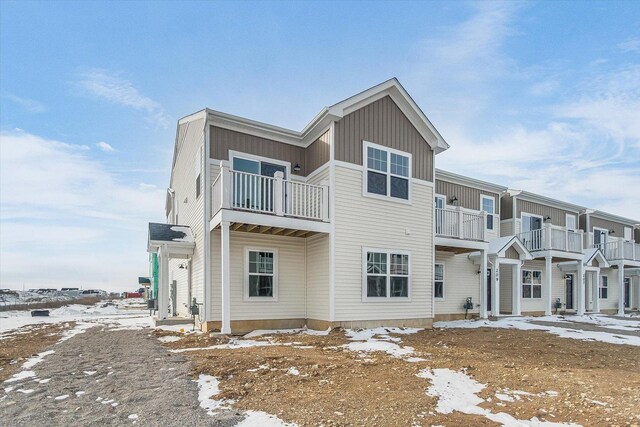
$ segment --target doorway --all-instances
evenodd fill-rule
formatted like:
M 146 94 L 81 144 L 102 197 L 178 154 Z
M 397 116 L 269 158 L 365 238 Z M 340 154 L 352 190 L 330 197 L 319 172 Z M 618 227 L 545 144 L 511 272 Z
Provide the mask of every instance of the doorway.
M 492 268 L 487 268 L 487 310 L 489 313 L 492 309 Z
M 565 301 L 566 301 L 565 305 L 566 309 L 574 309 L 573 299 L 574 299 L 574 274 L 567 274 L 565 277 Z
M 629 278 L 625 278 L 624 281 L 624 307 L 626 308 L 630 308 L 631 294 L 631 279 Z

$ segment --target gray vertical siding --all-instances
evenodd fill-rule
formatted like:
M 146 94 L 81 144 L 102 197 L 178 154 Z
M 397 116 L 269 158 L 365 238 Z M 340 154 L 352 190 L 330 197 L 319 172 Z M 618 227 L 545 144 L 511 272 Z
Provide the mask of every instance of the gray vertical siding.
M 305 163 L 305 149 L 300 147 L 235 131 L 221 128 L 215 126 L 211 126 L 210 131 L 210 154 L 211 158 L 219 160 L 229 160 L 229 150 L 238 151 L 249 154 L 267 157 L 284 161 L 291 163 L 292 167 L 297 163 L 301 166 L 301 170 L 297 173 L 290 171 L 297 175 L 305 176 L 308 174 Z
M 587 231 L 586 228 L 586 222 L 587 218 L 586 214 L 583 214 L 579 216 L 579 224 L 578 222 L 579 229 L 584 230 L 582 231 Z
M 513 215 L 513 198 L 509 194 L 505 194 L 501 199 L 500 204 L 500 215 L 501 219 L 512 219 Z
M 592 214 L 591 219 L 591 229 L 588 231 L 593 231 L 593 227 L 605 229 L 614 231 L 613 237 L 624 238 L 624 227 L 629 227 L 634 228 L 630 225 L 626 225 L 622 223 L 615 222 L 595 217 Z
M 335 126 L 335 159 L 359 165 L 363 165 L 362 152 L 362 141 L 365 140 L 412 154 L 412 177 L 433 182 L 434 172 L 434 155 L 433 151 L 426 141 L 415 128 L 389 96 L 387 96 L 347 115 L 337 122 Z
M 480 210 L 481 208 L 480 200 L 482 195 L 494 198 L 495 214 L 500 214 L 499 194 L 486 191 L 471 187 L 453 183 L 440 179 L 436 179 L 435 183 L 436 193 L 438 194 L 447 196 L 447 203 L 450 204 L 450 198 L 455 195 L 458 199 L 457 205 L 470 209 L 476 210 Z
M 511 248 L 508 248 L 505 255 L 506 255 L 506 258 L 512 259 L 516 259 L 516 260 L 520 258 L 519 255 L 519 254 L 513 247 L 509 247 Z
M 518 199 L 516 198 L 517 217 L 521 219 L 521 213 L 524 212 L 541 216 L 545 219 L 547 216 L 551 217 L 551 224 L 559 226 L 566 226 L 566 214 L 570 214 L 577 217 L 577 213 L 540 204 Z
M 329 131 L 327 131 L 305 149 L 305 169 L 308 175 L 309 174 L 330 160 L 330 148 Z

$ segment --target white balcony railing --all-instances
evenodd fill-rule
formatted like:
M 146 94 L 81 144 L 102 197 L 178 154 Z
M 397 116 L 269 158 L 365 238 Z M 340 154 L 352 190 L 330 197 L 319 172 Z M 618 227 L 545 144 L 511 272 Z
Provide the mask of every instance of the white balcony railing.
M 435 208 L 435 222 L 436 236 L 468 240 L 484 241 L 485 237 L 486 219 L 486 213 L 482 212 L 479 213 L 463 210 L 459 208 L 455 209 L 449 209 Z
M 640 261 L 640 244 L 621 240 L 607 242 L 606 244 L 597 244 L 593 246 L 601 249 L 604 255 L 607 260 L 621 260 Z
M 211 218 L 222 209 L 240 210 L 272 215 L 285 216 L 328 222 L 328 185 L 314 185 L 302 182 L 283 179 L 282 173 L 278 172 L 272 177 L 232 170 L 223 162 L 220 173 L 214 180 L 211 186 Z
M 583 232 L 580 230 L 569 230 L 564 227 L 555 226 L 550 224 L 545 224 L 544 228 L 520 233 L 517 235 L 527 249 L 531 252 L 547 250 L 553 250 L 576 253 L 581 253 L 583 249 Z

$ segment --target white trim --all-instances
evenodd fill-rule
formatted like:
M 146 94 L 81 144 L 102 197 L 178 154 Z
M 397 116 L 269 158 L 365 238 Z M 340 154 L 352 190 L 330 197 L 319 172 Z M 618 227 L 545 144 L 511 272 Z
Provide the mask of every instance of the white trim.
M 336 253 L 335 212 L 335 188 L 336 178 L 335 155 L 335 122 L 332 121 L 330 126 L 329 139 L 330 156 L 329 175 L 329 214 L 330 218 L 329 229 L 329 307 L 328 320 L 331 322 L 335 321 L 335 278 L 336 262 L 335 264 Z
M 239 158 L 247 160 L 261 162 L 259 163 L 265 162 L 283 166 L 286 168 L 287 173 L 285 179 L 290 179 L 292 175 L 291 174 L 291 164 L 292 163 L 277 159 L 275 159 L 263 156 L 255 155 L 233 150 L 229 150 L 229 161 L 233 170 L 233 158 Z M 261 174 L 260 170 L 257 174 Z
M 331 230 L 331 223 L 324 222 L 285 216 L 270 215 L 246 211 L 224 209 L 220 209 L 216 215 L 211 220 L 209 224 L 209 229 L 213 231 L 222 221 L 237 222 L 248 224 L 304 230 L 322 233 L 329 233 Z
M 362 192 L 364 197 L 369 197 L 377 199 L 402 203 L 411 205 L 412 195 L 411 187 L 412 167 L 412 154 L 381 145 L 364 139 L 362 142 Z M 387 160 L 386 162 L 387 168 L 385 172 L 371 169 L 372 172 L 386 175 L 386 194 L 382 195 L 368 192 L 367 189 L 368 173 L 370 170 L 368 167 L 368 148 L 376 149 L 387 153 Z M 403 176 L 391 173 L 391 154 L 408 158 L 408 176 Z M 408 195 L 407 199 L 395 197 L 391 196 L 391 178 L 394 177 L 407 180 L 407 189 Z
M 243 262 L 244 274 L 243 301 L 248 302 L 278 302 L 278 262 L 279 258 L 278 253 L 278 249 L 276 248 L 257 247 L 245 246 L 244 251 L 244 258 Z M 273 279 L 273 296 L 269 297 L 249 296 L 249 252 L 264 252 L 273 253 L 274 258 L 273 263 L 273 271 L 272 275 Z
M 541 227 L 540 229 L 544 228 L 544 217 L 541 215 L 527 213 L 529 212 L 522 211 L 520 214 L 520 233 L 524 233 L 525 232 L 523 227 L 522 218 L 523 216 L 527 216 L 541 219 Z M 533 231 L 531 230 L 526 230 L 529 231 Z
M 495 197 L 483 194 L 480 194 L 480 212 L 484 212 L 483 202 L 486 198 L 486 200 L 491 200 L 493 208 L 493 212 L 488 212 L 487 210 L 487 219 L 490 215 L 493 219 L 492 220 L 492 227 L 490 230 L 487 226 L 486 221 L 485 224 L 485 229 L 488 230 L 493 231 L 491 232 L 496 231 L 496 216 L 495 218 L 496 212 L 496 201 Z
M 412 270 L 411 266 L 412 262 L 412 258 L 411 251 L 403 250 L 389 249 L 366 247 L 362 247 L 362 302 L 411 302 L 412 296 Z M 386 297 L 367 297 L 367 252 L 378 253 L 383 253 L 387 255 L 386 289 Z M 391 254 L 408 255 L 407 297 L 392 297 L 390 292 L 391 288 L 391 270 L 390 272 L 391 258 Z M 401 275 L 395 275 L 398 277 L 406 277 Z
M 330 167 L 330 161 L 327 161 L 305 177 L 303 177 L 307 182 L 313 179 L 318 175 L 323 172 Z
M 598 283 L 598 298 L 602 300 L 608 300 L 609 290 L 609 288 L 608 275 L 604 274 L 600 274 L 599 276 Z M 603 288 L 607 290 L 607 295 L 606 297 L 602 297 L 602 292 Z M 604 283 L 603 279 L 606 279 L 606 286 L 604 286 Z
M 435 179 L 452 183 L 483 191 L 496 193 L 499 197 L 501 193 L 505 192 L 508 188 L 504 186 L 483 181 L 473 178 L 457 174 L 439 169 L 435 169 Z
M 543 294 L 544 278 L 542 270 L 533 268 L 520 268 L 520 276 L 519 280 L 521 288 L 521 299 L 528 300 L 543 300 Z M 523 286 L 527 285 L 531 286 L 531 297 L 524 297 Z M 526 271 L 531 272 L 531 284 L 524 283 L 523 276 Z M 533 275 L 534 271 L 540 273 L 540 283 L 533 283 Z M 540 297 L 534 297 L 533 288 L 534 284 L 536 286 L 540 286 Z M 548 274 L 552 274 L 552 272 L 548 272 Z
M 565 213 L 565 227 L 567 230 L 574 231 L 578 230 L 578 216 L 572 213 Z M 575 218 L 574 227 L 570 228 L 569 229 L 568 222 L 567 220 L 570 218 Z
M 628 242 L 630 242 L 634 241 L 633 236 L 633 228 L 628 226 L 623 226 L 623 239 Z M 629 231 L 629 237 L 627 237 L 627 231 Z
M 445 263 L 443 262 L 435 262 L 434 264 L 433 277 L 433 298 L 438 302 L 447 300 L 446 299 L 446 275 L 445 270 L 446 272 Z M 442 297 L 436 297 L 435 292 L 435 284 L 436 280 L 435 275 L 435 266 L 438 265 L 442 265 Z

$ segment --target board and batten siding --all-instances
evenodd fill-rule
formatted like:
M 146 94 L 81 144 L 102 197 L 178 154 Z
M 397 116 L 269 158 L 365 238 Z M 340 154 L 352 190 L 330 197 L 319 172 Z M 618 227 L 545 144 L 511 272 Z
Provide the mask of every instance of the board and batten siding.
M 455 206 L 461 206 L 465 208 L 480 211 L 481 209 L 481 196 L 486 196 L 494 198 L 494 207 L 496 211 L 494 213 L 499 214 L 500 209 L 499 194 L 471 187 L 450 182 L 436 178 L 435 184 L 436 186 L 436 194 L 443 195 L 447 197 L 447 204 L 450 204 L 451 197 L 456 196 L 458 200 Z
M 196 244 L 191 264 L 192 295 L 202 304 L 204 293 L 204 266 L 205 262 L 204 239 L 204 197 L 205 192 L 203 175 L 204 171 L 204 158 L 199 153 L 204 147 L 204 118 L 183 123 L 178 127 L 176 141 L 176 155 L 171 185 L 175 193 L 179 225 L 185 225 L 191 228 Z M 186 260 L 174 260 L 169 262 L 169 277 L 177 280 L 177 290 L 178 298 L 177 311 L 182 316 L 188 316 L 188 276 L 184 273 L 188 270 L 178 268 L 179 264 L 186 263 Z M 196 179 L 198 174 L 201 174 L 201 191 L 200 196 L 196 198 Z M 197 159 L 201 159 L 201 163 L 196 165 Z
M 307 171 L 307 175 L 316 170 L 330 160 L 330 138 L 329 131 L 327 131 L 312 143 L 305 149 L 305 170 Z
M 516 269 L 514 265 L 510 264 L 500 264 L 499 268 L 500 306 L 500 312 L 503 314 L 508 314 L 512 313 L 513 306 L 512 304 L 514 280 L 519 286 L 520 278 L 514 277 L 516 274 Z
M 386 96 L 359 109 L 345 116 L 335 124 L 335 159 L 363 166 L 363 140 L 368 141 L 412 154 L 412 169 L 413 177 L 428 181 L 433 181 L 434 173 L 434 152 L 428 144 L 390 97 Z
M 436 263 L 444 263 L 444 299 L 435 299 L 435 314 L 458 314 L 465 313 L 464 305 L 467 297 L 472 297 L 474 308 L 468 312 L 478 314 L 479 308 L 474 306 L 480 302 L 480 277 L 477 272 L 479 267 L 468 259 L 468 254 L 463 254 L 457 255 L 447 252 L 436 251 Z
M 363 171 L 339 166 L 335 166 L 335 216 L 332 220 L 335 228 L 335 321 L 347 321 L 418 319 L 432 318 L 433 272 L 433 187 L 411 182 L 412 205 L 362 196 Z M 411 300 L 390 300 L 377 302 L 362 301 L 363 279 L 363 247 L 409 251 L 411 268 Z
M 508 194 L 504 194 L 500 200 L 500 216 L 502 220 L 513 219 L 513 197 Z
M 576 223 L 577 225 L 578 214 L 574 212 L 545 205 L 515 198 L 516 199 L 517 218 L 521 218 L 521 213 L 524 212 L 531 214 L 539 215 L 545 218 L 549 216 L 553 225 L 566 227 L 566 214 L 570 214 L 576 217 Z
M 633 225 L 626 225 L 622 223 L 606 220 L 593 216 L 591 216 L 591 228 L 588 232 L 592 232 L 594 227 L 609 230 L 613 230 L 614 232 L 611 236 L 618 238 L 624 238 L 624 228 L 627 227 L 633 229 Z
M 230 231 L 230 300 L 231 320 L 305 319 L 305 281 L 306 271 L 305 239 L 301 238 L 266 235 L 244 232 L 236 232 Z M 278 272 L 277 276 L 278 296 L 277 301 L 269 300 L 244 300 L 245 279 L 246 247 L 262 249 L 277 249 Z M 211 294 L 212 320 L 217 321 L 221 320 L 221 233 L 218 228 L 211 233 L 211 252 L 212 256 L 211 271 L 212 290 Z
M 316 320 L 329 321 L 329 302 L 330 278 L 329 271 L 330 267 L 329 258 L 329 235 L 325 234 L 319 234 L 306 238 L 306 294 L 307 318 Z

